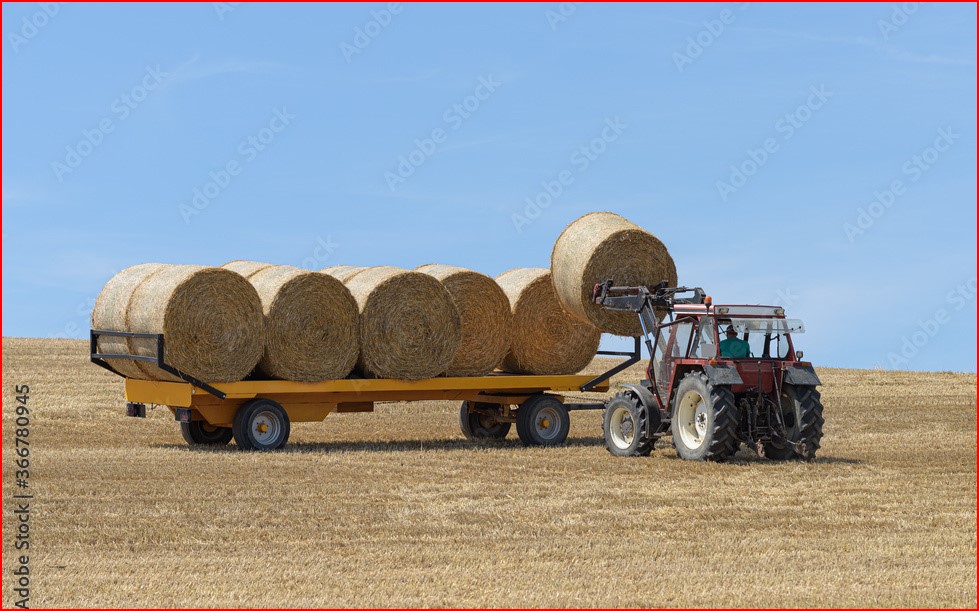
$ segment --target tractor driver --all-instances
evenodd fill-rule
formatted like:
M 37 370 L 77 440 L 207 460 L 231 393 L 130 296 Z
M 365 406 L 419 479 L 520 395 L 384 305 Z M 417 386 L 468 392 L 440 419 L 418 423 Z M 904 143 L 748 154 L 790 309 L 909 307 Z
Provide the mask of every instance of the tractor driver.
M 748 342 L 737 337 L 737 333 L 733 325 L 729 325 L 726 329 L 726 339 L 722 340 L 719 345 L 722 358 L 746 358 L 751 356 L 750 347 Z

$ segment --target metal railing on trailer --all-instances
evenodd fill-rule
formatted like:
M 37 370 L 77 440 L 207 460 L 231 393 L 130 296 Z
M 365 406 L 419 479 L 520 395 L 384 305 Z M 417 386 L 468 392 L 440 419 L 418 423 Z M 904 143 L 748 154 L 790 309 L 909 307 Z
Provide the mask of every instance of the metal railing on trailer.
M 162 370 L 180 378 L 193 385 L 221 399 L 225 399 L 225 394 L 209 384 L 173 367 L 165 362 L 165 354 L 164 335 L 160 333 L 149 333 L 127 332 L 100 330 L 90 330 L 90 361 L 118 375 L 122 375 L 105 362 L 106 358 L 147 362 L 154 364 Z M 156 341 L 156 354 L 152 356 L 144 355 L 104 353 L 98 351 L 98 339 L 102 336 L 107 336 L 137 339 L 150 339 Z

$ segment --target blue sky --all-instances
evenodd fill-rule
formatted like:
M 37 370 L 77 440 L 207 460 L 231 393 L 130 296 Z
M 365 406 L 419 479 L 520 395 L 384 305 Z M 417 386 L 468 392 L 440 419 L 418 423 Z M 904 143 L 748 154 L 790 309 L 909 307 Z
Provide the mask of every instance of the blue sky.
M 125 266 L 148 261 L 218 265 L 239 258 L 303 266 L 451 263 L 495 275 L 514 267 L 547 266 L 553 242 L 566 223 L 591 210 L 614 210 L 660 236 L 676 259 L 681 283 L 704 286 L 717 302 L 781 303 L 808 325 L 798 342 L 812 361 L 827 366 L 976 371 L 976 5 L 601 5 L 562 3 L 507 5 L 271 5 L 220 3 L 161 5 L 53 5 L 3 4 L 3 335 L 85 337 L 92 302 L 107 279 Z

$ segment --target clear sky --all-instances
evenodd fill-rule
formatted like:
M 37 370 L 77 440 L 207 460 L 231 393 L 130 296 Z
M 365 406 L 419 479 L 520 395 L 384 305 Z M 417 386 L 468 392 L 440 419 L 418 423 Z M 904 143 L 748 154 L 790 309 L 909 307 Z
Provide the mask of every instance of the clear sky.
M 798 341 L 808 359 L 827 366 L 976 371 L 976 5 L 782 5 L 762 4 L 643 5 L 539 4 L 503 5 L 273 4 L 3 4 L 3 335 L 86 338 L 91 304 L 106 280 L 125 266 L 148 261 L 218 265 L 237 258 L 303 266 L 449 263 L 496 275 L 512 267 L 547 266 L 552 243 L 566 223 L 591 210 L 614 210 L 663 239 L 676 260 L 681 283 L 704 286 L 719 302 L 781 303 L 808 325 Z

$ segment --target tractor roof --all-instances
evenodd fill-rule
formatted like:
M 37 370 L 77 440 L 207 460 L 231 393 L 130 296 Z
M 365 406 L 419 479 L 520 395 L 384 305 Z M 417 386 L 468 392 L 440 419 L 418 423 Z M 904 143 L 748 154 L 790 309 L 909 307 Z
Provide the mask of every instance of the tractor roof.
M 712 314 L 726 316 L 758 316 L 784 318 L 785 314 L 784 308 L 777 306 L 740 304 L 674 304 L 674 312 L 678 314 Z

